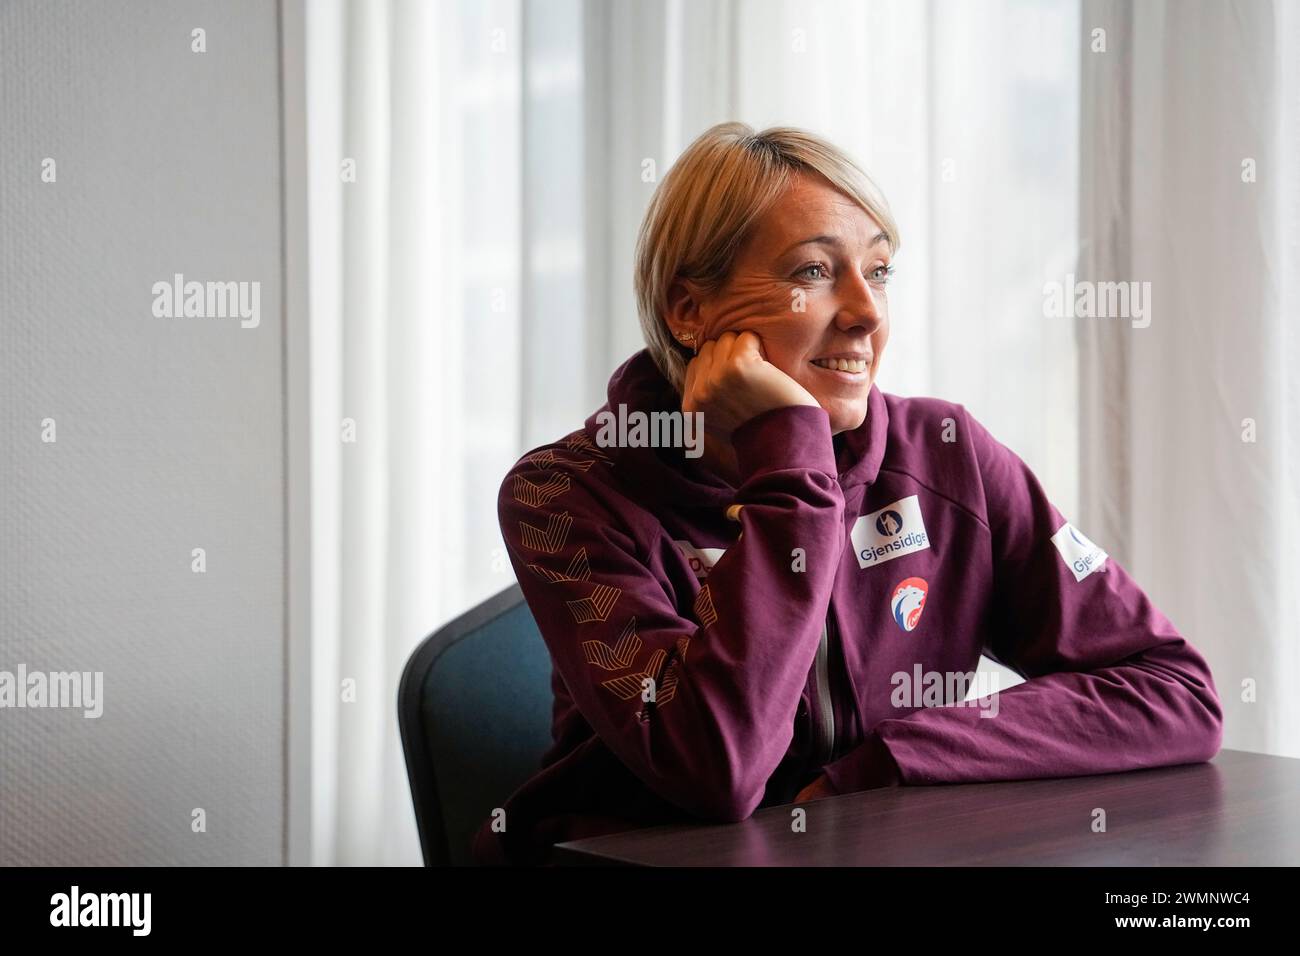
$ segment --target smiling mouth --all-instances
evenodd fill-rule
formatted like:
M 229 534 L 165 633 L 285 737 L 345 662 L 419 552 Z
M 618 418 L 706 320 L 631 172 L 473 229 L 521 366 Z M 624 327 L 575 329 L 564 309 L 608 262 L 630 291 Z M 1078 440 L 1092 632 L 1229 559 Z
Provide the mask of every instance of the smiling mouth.
M 855 375 L 865 374 L 869 366 L 869 360 L 858 358 L 827 358 L 811 360 L 809 364 L 828 371 L 844 373 Z

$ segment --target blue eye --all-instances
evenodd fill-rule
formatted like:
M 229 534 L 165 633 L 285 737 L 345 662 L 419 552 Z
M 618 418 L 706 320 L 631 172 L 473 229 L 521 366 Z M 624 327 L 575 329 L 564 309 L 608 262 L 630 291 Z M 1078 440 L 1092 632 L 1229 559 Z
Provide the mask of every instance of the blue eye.
M 813 262 L 802 267 L 794 274 L 799 277 L 805 277 L 814 279 L 829 278 L 829 267 L 823 262 Z M 871 281 L 885 283 L 894 275 L 895 266 L 887 264 L 882 264 L 871 271 Z M 813 270 L 818 270 L 820 274 L 814 275 L 809 274 Z
M 814 262 L 806 265 L 799 269 L 796 275 L 801 276 L 805 275 L 809 270 L 816 269 L 820 269 L 824 275 L 814 276 L 810 278 L 825 278 L 828 271 L 827 267 L 824 263 L 818 262 Z

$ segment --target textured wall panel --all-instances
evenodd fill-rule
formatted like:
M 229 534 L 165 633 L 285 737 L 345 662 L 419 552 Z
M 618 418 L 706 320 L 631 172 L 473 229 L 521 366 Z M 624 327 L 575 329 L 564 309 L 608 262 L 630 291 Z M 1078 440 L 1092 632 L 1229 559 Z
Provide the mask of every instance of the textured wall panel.
M 284 612 L 280 143 L 276 5 L 271 2 L 73 2 L 0 2 L 0 675 L 17 670 L 104 672 L 103 716 L 93 720 L 71 710 L 0 708 L 0 864 L 277 864 L 283 856 Z M 155 318 L 152 285 L 177 273 L 189 279 L 260 282 L 260 326 L 242 329 L 238 318 Z M 193 548 L 206 549 L 206 574 L 191 571 Z M 190 51 L 194 28 L 205 29 L 207 53 Z M 193 809 L 206 810 L 206 833 L 191 832 Z M 56 182 L 41 181 L 44 158 L 56 160 Z M 41 441 L 44 419 L 54 419 L 57 442 Z

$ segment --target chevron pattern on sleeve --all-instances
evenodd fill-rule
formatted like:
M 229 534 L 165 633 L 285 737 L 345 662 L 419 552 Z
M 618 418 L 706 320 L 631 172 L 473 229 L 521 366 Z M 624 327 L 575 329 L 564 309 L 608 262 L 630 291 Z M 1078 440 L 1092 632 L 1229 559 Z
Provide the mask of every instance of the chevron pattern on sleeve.
M 604 681 L 603 685 L 621 698 L 625 700 L 641 695 L 647 679 L 654 680 L 663 664 L 667 654 L 663 649 L 657 649 L 650 657 L 645 668 L 640 672 L 621 676 Z M 660 698 L 659 688 L 656 688 L 656 699 Z
M 607 620 L 609 615 L 622 592 L 620 588 L 604 585 L 597 585 L 589 597 L 579 600 L 566 602 L 575 620 L 578 624 Z
M 588 459 L 583 460 L 558 458 L 552 450 L 547 449 L 526 458 L 529 462 L 544 470 L 561 464 L 584 472 L 589 470 L 594 464 L 594 460 Z
M 587 454 L 608 464 L 612 464 L 611 458 L 603 451 L 597 447 L 585 433 L 579 432 L 566 439 L 565 443 L 567 447 L 573 450 Z
M 522 546 L 531 550 L 549 554 L 556 554 L 562 549 L 574 521 L 567 511 L 557 515 L 552 515 L 544 531 L 522 521 L 520 522 Z
M 717 622 L 718 616 L 714 607 L 709 586 L 703 585 L 694 602 L 693 609 L 702 626 L 706 628 Z
M 586 549 L 580 547 L 565 572 L 554 571 L 537 564 L 529 564 L 528 568 L 536 575 L 551 583 L 572 582 L 581 582 L 590 580 L 590 569 Z
M 645 668 L 637 673 L 624 675 L 603 682 L 603 686 L 622 699 L 627 700 L 642 695 L 647 687 L 646 681 L 651 681 L 654 688 L 654 703 L 658 706 L 665 705 L 674 699 L 679 680 L 680 666 L 680 659 L 675 659 L 664 669 L 667 653 L 662 649 L 658 649 L 650 657 Z
M 533 508 L 541 508 L 557 497 L 567 492 L 572 484 L 568 475 L 556 473 L 540 484 L 532 482 L 520 475 L 514 477 L 514 497 L 519 502 Z
M 611 671 L 625 669 L 632 666 L 642 646 L 642 642 L 636 632 L 636 618 L 632 617 L 624 629 L 614 647 L 600 640 L 583 641 L 583 649 L 587 662 Z

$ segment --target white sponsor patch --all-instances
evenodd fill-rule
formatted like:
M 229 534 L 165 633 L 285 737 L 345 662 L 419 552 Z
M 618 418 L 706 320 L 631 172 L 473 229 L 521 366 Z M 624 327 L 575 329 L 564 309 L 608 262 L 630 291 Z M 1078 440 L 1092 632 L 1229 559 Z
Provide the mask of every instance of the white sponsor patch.
M 1080 581 L 1103 566 L 1108 555 L 1068 522 L 1052 536 L 1051 540 L 1074 575 L 1076 581 Z
M 675 540 L 674 543 L 689 563 L 693 572 L 700 578 L 706 578 L 712 568 L 725 552 L 724 548 L 697 548 L 685 540 Z
M 926 532 L 917 494 L 896 501 L 871 514 L 859 517 L 851 531 L 851 539 L 860 568 L 874 567 L 898 557 L 930 548 L 930 541 Z

